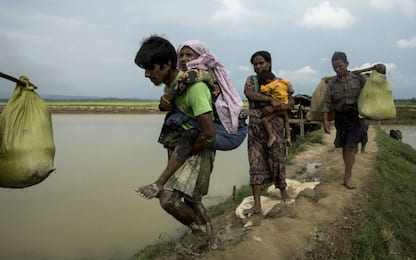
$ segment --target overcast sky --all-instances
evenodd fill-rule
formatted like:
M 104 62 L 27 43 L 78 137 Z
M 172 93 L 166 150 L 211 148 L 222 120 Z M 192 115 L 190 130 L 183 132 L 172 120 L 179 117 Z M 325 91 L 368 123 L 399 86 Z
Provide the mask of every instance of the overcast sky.
M 387 65 L 387 76 L 392 86 L 394 99 L 416 97 L 416 0 L 350 0 L 328 1 L 302 0 L 291 1 L 279 0 L 260 1 L 238 0 L 212 0 L 196 1 L 174 0 L 70 0 L 0 0 L 0 71 L 14 76 L 27 75 L 33 83 L 39 86 L 38 93 L 42 95 L 56 94 L 60 95 L 158 99 L 162 93 L 162 87 L 156 87 L 144 76 L 144 72 L 134 64 L 134 58 L 143 38 L 152 34 L 158 34 L 169 39 L 176 48 L 184 40 L 195 39 L 203 41 L 225 66 L 235 87 L 244 98 L 242 90 L 247 76 L 254 72 L 249 60 L 254 51 L 265 50 L 272 52 L 273 70 L 278 76 L 290 80 L 297 94 L 311 94 L 322 77 L 334 74 L 330 61 L 333 51 L 346 51 L 352 69 L 380 62 Z M 14 85 L 9 81 L 0 78 L 0 98 L 9 95 Z

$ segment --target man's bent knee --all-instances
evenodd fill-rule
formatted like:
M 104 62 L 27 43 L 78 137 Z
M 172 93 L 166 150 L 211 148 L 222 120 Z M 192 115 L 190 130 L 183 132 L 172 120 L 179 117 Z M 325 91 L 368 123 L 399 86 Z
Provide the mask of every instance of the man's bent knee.
M 162 208 L 168 212 L 170 212 L 174 211 L 180 201 L 181 198 L 180 193 L 174 191 L 162 190 L 160 193 L 159 201 Z

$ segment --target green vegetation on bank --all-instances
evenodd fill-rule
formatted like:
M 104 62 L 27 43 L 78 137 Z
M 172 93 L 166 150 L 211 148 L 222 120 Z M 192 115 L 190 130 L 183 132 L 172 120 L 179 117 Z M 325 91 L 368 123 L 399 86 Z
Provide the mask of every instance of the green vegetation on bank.
M 376 162 L 378 173 L 368 181 L 365 194 L 357 194 L 352 204 L 345 210 L 343 222 L 347 222 L 344 226 L 352 227 L 347 229 L 341 226 L 328 231 L 328 238 L 316 246 L 314 251 L 309 256 L 313 259 L 415 259 L 416 255 L 416 150 L 409 145 L 391 138 L 385 131 L 378 129 L 376 139 L 378 146 Z
M 70 100 L 66 101 L 46 101 L 48 105 L 53 106 L 125 106 L 130 107 L 128 106 L 141 107 L 158 107 L 159 103 L 158 101 L 141 101 L 127 100 L 129 101 L 123 100 L 94 100 L 90 101 L 86 100 Z
M 155 108 L 159 106 L 159 101 L 153 100 L 143 101 L 145 100 L 129 100 L 119 99 L 121 100 L 115 99 L 99 99 L 95 100 L 44 100 L 49 106 L 53 106 L 60 107 L 58 106 L 66 107 L 70 106 L 77 107 L 89 107 L 93 106 L 112 107 L 146 107 Z M 3 106 L 7 104 L 7 100 L 0 100 L 0 106 Z
M 379 175 L 369 184 L 369 214 L 363 223 L 362 228 L 358 235 L 354 240 L 353 244 L 358 254 L 360 259 L 390 259 L 394 258 L 409 259 L 414 259 L 416 256 L 416 150 L 409 145 L 398 141 L 392 138 L 382 130 L 377 130 L 377 141 L 379 149 L 377 157 L 377 163 Z

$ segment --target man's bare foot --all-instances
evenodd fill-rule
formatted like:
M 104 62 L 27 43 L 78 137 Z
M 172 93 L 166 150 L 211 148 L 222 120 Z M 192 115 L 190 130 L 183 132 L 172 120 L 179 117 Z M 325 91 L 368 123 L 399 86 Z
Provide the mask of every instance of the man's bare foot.
M 276 136 L 272 135 L 274 136 L 269 137 L 268 141 L 267 146 L 268 147 L 270 148 L 273 144 L 276 139 Z
M 245 216 L 250 217 L 252 215 L 257 214 L 261 212 L 261 207 L 259 206 L 253 206 L 253 207 L 248 209 L 244 209 L 242 213 Z
M 288 194 L 286 189 L 281 189 L 281 200 L 284 202 L 289 202 L 290 200 L 290 198 Z
M 160 187 L 155 183 L 136 188 L 135 191 L 141 195 L 143 197 L 147 199 L 151 199 L 158 196 L 159 192 L 161 191 L 161 187 Z
M 343 184 L 346 188 L 351 189 L 356 189 L 356 186 L 349 182 L 345 182 L 345 180 Z

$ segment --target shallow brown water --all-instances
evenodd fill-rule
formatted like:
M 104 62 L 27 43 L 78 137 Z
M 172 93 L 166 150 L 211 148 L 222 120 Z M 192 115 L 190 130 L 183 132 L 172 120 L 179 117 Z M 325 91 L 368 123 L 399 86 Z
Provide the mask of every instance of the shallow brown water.
M 166 151 L 156 142 L 163 116 L 159 115 L 53 115 L 53 123 L 56 148 L 55 165 L 57 170 L 40 184 L 25 189 L 17 190 L 0 188 L 0 259 L 128 259 L 140 248 L 159 239 L 173 236 L 184 228 L 163 211 L 156 200 L 145 201 L 133 191 L 136 186 L 152 182 L 159 174 L 166 162 Z M 217 152 L 216 160 L 209 195 L 204 199 L 208 205 L 218 202 L 231 194 L 233 185 L 240 186 L 248 182 L 248 165 L 246 151 L 246 142 L 236 150 L 228 152 Z

